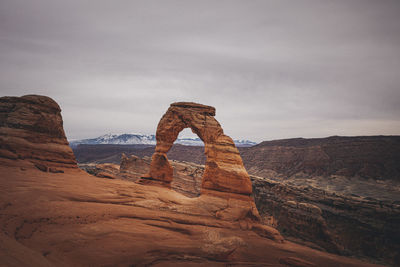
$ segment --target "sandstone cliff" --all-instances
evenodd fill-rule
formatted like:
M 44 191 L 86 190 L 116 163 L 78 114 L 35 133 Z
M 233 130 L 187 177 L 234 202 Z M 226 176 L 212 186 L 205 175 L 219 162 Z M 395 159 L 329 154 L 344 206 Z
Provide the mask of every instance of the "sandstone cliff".
M 308 185 L 296 186 L 263 178 L 252 176 L 254 195 L 257 207 L 261 215 L 268 224 L 278 228 L 286 237 L 293 238 L 306 243 L 313 243 L 329 251 L 346 255 L 354 255 L 371 258 L 396 266 L 400 264 L 400 234 L 398 230 L 400 225 L 400 205 L 389 201 L 385 202 L 370 198 L 346 196 L 316 188 Z
M 73 168 L 77 167 L 75 158 L 66 138 L 63 127 L 63 123 L 61 115 L 61 110 L 57 103 L 49 97 L 34 95 L 29 95 L 21 97 L 0 97 L 0 164 L 20 164 L 29 166 L 34 165 L 41 170 L 57 172 L 61 168 Z
M 305 139 L 301 138 L 271 141 L 266 141 L 250 148 L 245 148 L 241 149 L 241 154 L 245 165 L 249 173 L 264 177 L 270 177 L 277 176 L 287 178 L 293 176 L 323 176 L 338 175 L 348 177 L 357 177 L 400 181 L 400 136 L 381 136 L 337 137 L 335 136 L 327 138 Z

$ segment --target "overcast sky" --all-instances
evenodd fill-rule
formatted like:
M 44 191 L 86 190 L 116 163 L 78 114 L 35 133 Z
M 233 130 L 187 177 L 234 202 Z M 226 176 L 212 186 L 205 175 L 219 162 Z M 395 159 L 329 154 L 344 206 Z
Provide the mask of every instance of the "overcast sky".
M 0 95 L 40 94 L 50 96 L 61 105 L 67 138 L 72 139 L 95 137 L 106 133 L 135 132 L 153 134 L 161 117 L 173 101 L 191 101 L 214 106 L 217 111 L 216 117 L 228 135 L 235 139 L 248 139 L 256 141 L 296 137 L 322 137 L 334 135 L 400 135 L 400 1 L 374 0 L 303 1 L 299 0 L 225 1 L 114 0 L 110 1 L 0 0 Z

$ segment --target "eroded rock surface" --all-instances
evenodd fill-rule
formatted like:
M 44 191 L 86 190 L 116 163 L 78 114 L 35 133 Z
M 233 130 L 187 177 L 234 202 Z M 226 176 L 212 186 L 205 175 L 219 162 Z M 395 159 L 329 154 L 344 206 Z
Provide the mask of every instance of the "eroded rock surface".
M 252 194 L 252 188 L 250 179 L 244 167 L 239 153 L 232 139 L 223 133 L 223 129 L 215 118 L 215 108 L 195 103 L 187 102 L 178 102 L 171 105 L 160 121 L 158 125 L 156 134 L 157 144 L 153 155 L 149 173 L 146 177 L 152 179 L 160 181 L 168 185 L 173 181 L 173 169 L 168 161 L 167 154 L 181 131 L 185 128 L 190 128 L 204 142 L 205 146 L 206 163 L 202 183 L 202 192 L 209 193 L 215 191 L 247 195 Z
M 400 238 L 397 229 L 400 224 L 400 206 L 396 203 L 381 201 L 375 199 L 362 197 L 339 195 L 332 192 L 306 185 L 298 186 L 255 176 L 251 176 L 253 184 L 253 191 L 258 210 L 265 223 L 279 230 L 285 237 L 308 245 L 339 254 L 352 255 L 367 257 L 396 266 L 400 255 L 396 252 L 400 249 Z M 202 174 L 204 170 L 204 165 L 199 165 L 194 163 L 170 161 L 174 169 L 174 179 L 171 185 L 172 189 L 190 197 L 195 197 L 199 195 Z M 121 179 L 136 180 L 149 169 L 150 158 L 146 157 L 140 160 L 146 163 L 145 168 L 140 164 L 120 164 L 129 169 L 129 175 Z M 106 170 L 104 163 L 97 167 Z M 132 156 L 132 160 L 138 157 Z
M 124 173 L 139 177 L 145 174 L 149 171 L 150 159 L 147 157 L 143 159 L 134 155 L 128 156 L 127 156 L 123 153 L 121 157 L 121 161 L 119 170 L 122 174 Z
M 76 168 L 64 168 L 64 172 L 43 172 L 40 168 L 52 168 L 45 164 L 69 164 L 59 160 L 58 150 L 63 156 L 62 148 L 65 143 L 63 131 L 58 133 L 45 127 L 56 127 L 60 124 L 43 125 L 39 120 L 33 120 L 33 128 L 29 131 L 29 122 L 13 124 L 9 121 L 7 115 L 2 114 L 2 139 L 8 138 L 14 142 L 1 144 L 18 157 L 7 156 L 8 163 L 33 161 L 44 165 L 39 168 L 27 168 L 14 164 L 0 164 L 0 265 L 9 266 L 228 266 L 313 266 L 375 266 L 357 260 L 321 252 L 283 240 L 278 231 L 257 221 L 257 213 L 254 205 L 249 205 L 249 197 L 243 194 L 235 194 L 243 197 L 223 198 L 207 194 L 194 198 L 190 198 L 167 188 L 156 186 L 148 186 L 117 179 L 101 179 L 91 176 Z M 15 125 L 20 125 L 29 141 L 38 140 L 39 148 L 33 145 L 25 148 L 18 146 L 13 138 L 22 138 L 19 131 L 14 131 Z M 105 165 L 101 167 L 109 173 L 115 173 L 119 168 L 112 165 Z M 25 114 L 30 117 L 31 111 L 15 116 L 23 122 Z M 46 112 L 32 108 L 37 111 L 36 115 L 46 118 Z M 57 115 L 60 110 L 56 108 L 47 113 Z M 10 129 L 8 135 L 4 135 L 4 129 Z M 18 109 L 24 109 L 24 105 L 18 105 Z M 51 115 L 44 123 L 51 121 Z
M 22 97 L 0 97 L 0 161 L 4 164 L 14 164 L 22 161 L 32 163 L 40 170 L 44 171 L 57 172 L 62 171 L 56 168 L 73 167 L 77 167 L 75 158 L 66 138 L 63 127 L 63 123 L 61 115 L 61 110 L 57 103 L 49 97 L 34 95 L 27 95 Z
M 111 163 L 93 164 L 79 164 L 79 167 L 89 173 L 100 178 L 114 178 L 126 180 L 134 182 L 138 181 L 144 175 L 149 172 L 151 158 L 149 157 L 140 158 L 134 155 L 127 156 L 124 153 L 121 158 L 121 165 Z M 171 184 L 172 189 L 186 196 L 191 198 L 200 196 L 202 178 L 204 171 L 204 165 L 200 165 L 192 163 L 175 161 L 170 161 L 170 163 L 173 168 L 173 174 L 174 178 Z
M 247 215 L 250 210 L 247 202 L 236 198 L 227 199 L 205 195 L 195 198 L 188 198 L 179 193 L 163 187 L 142 185 L 118 179 L 100 179 L 89 175 L 78 169 L 69 168 L 63 173 L 45 173 L 33 168 L 23 172 L 19 167 L 0 166 L 0 265 L 11 266 L 254 266 L 285 266 L 289 263 L 304 263 L 330 267 L 341 266 L 377 266 L 368 263 L 315 250 L 287 241 L 282 242 L 282 238 L 276 229 L 249 221 Z
M 173 168 L 173 176 L 174 178 L 171 184 L 172 189 L 189 197 L 196 197 L 200 196 L 202 179 L 204 172 L 204 165 L 200 165 L 192 163 L 186 162 L 173 161 L 169 161 L 169 162 Z M 136 181 L 145 174 L 149 172 L 151 160 L 152 159 L 148 157 L 140 158 L 134 155 L 128 157 L 124 153 L 121 158 L 121 162 L 118 174 L 116 175 L 120 178 L 132 181 Z M 97 170 L 101 166 L 105 164 L 96 165 Z
M 274 177 L 286 178 L 298 176 L 302 177 L 306 176 L 311 177 L 322 176 L 327 177 L 333 175 L 348 177 L 358 177 L 366 179 L 400 181 L 400 136 L 365 136 L 347 137 L 334 136 L 326 138 L 312 138 L 310 139 L 300 138 L 266 141 L 250 148 L 241 148 L 241 154 L 246 167 L 250 174 L 252 174 L 263 177 Z
M 295 186 L 263 178 L 252 176 L 254 195 L 257 207 L 262 217 L 269 220 L 269 224 L 274 226 L 288 238 L 293 237 L 299 240 L 316 244 L 328 251 L 346 255 L 354 255 L 376 259 L 395 266 L 400 265 L 400 234 L 398 230 L 400 226 L 400 205 L 392 202 L 385 202 L 369 198 L 344 196 L 329 192 L 309 186 Z

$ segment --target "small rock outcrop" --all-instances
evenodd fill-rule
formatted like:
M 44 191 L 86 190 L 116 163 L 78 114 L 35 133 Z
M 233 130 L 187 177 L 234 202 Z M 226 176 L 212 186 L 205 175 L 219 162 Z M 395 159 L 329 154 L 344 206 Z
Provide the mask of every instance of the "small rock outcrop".
M 202 193 L 208 193 L 218 191 L 222 192 L 249 195 L 252 193 L 252 185 L 248 174 L 243 165 L 239 152 L 231 138 L 223 133 L 223 129 L 215 118 L 215 108 L 213 107 L 190 102 L 178 102 L 171 105 L 159 122 L 156 134 L 157 144 L 153 155 L 149 173 L 144 178 L 159 181 L 169 186 L 173 179 L 173 169 L 167 158 L 167 153 L 170 149 L 177 138 L 179 133 L 185 128 L 190 128 L 204 142 L 205 146 L 206 163 L 202 183 Z
M 134 174 L 139 176 L 143 175 L 148 172 L 149 168 L 149 162 L 141 158 L 134 155 L 128 156 L 127 157 L 125 153 L 122 153 L 120 167 L 120 171 L 123 175 L 124 173 L 129 174 Z
M 61 172 L 58 168 L 70 167 L 77 168 L 76 160 L 65 136 L 61 114 L 61 110 L 58 104 L 50 98 L 45 96 L 30 95 L 19 97 L 0 97 L 0 163 L 6 164 L 12 161 L 14 165 L 21 160 L 33 163 L 39 170 L 53 172 Z
M 173 160 L 169 162 L 172 166 L 174 179 L 171 183 L 171 188 L 176 191 L 188 197 L 199 197 L 201 190 L 201 183 L 204 170 L 204 165 L 200 165 L 188 162 L 181 162 Z M 134 155 L 127 156 L 123 153 L 121 157 L 121 161 L 117 176 L 124 180 L 137 181 L 142 177 L 149 172 L 151 158 L 147 157 L 141 158 Z M 85 168 L 88 173 L 93 169 L 104 169 L 104 164 L 98 164 L 93 168 Z M 90 173 L 97 176 L 98 171 L 93 171 Z

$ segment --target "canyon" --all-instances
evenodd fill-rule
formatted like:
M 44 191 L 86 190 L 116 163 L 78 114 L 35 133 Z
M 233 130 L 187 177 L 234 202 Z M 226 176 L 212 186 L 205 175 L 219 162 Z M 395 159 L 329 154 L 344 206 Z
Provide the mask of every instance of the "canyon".
M 389 227 L 383 229 L 394 239 L 387 239 L 378 230 L 364 246 L 377 254 L 378 263 L 397 265 L 396 244 L 398 206 L 389 207 L 380 202 L 360 203 L 364 213 L 356 217 L 349 206 L 340 202 L 343 198 L 331 195 L 321 198 L 322 192 L 310 194 L 303 187 L 298 190 L 290 185 L 259 177 L 252 177 L 252 182 L 244 167 L 239 153 L 231 139 L 224 134 L 218 122 L 212 120 L 214 111 L 209 107 L 192 103 L 181 103 L 170 105 L 174 112 L 167 112 L 160 122 L 161 136 L 157 141 L 158 148 L 153 159 L 123 155 L 121 164 L 116 165 L 111 163 L 80 165 L 90 173 L 80 170 L 63 131 L 60 107 L 48 97 L 30 95 L 22 97 L 0 97 L 0 228 L 0 258 L 3 265 L 12 266 L 223 266 L 378 266 L 370 262 L 327 252 L 340 252 L 348 232 L 338 239 L 330 227 L 331 220 L 325 216 L 328 208 L 335 210 L 329 216 L 351 220 L 360 231 L 354 232 L 356 244 L 364 237 L 363 227 L 369 229 L 368 223 L 361 220 L 371 214 L 385 217 L 392 212 L 394 217 L 388 217 Z M 189 126 L 204 140 L 207 148 L 205 166 L 184 162 L 168 161 L 167 153 L 181 128 Z M 306 241 L 311 234 L 317 238 L 324 237 L 325 241 L 316 246 L 291 240 L 282 236 L 284 230 Z M 204 117 L 210 120 L 216 131 L 209 131 L 199 126 Z M 374 241 L 381 238 L 390 244 L 382 248 Z M 322 200 L 329 204 L 326 209 L 320 207 Z M 381 221 L 368 217 L 379 225 Z M 164 118 L 168 127 L 161 126 Z M 375 205 L 381 205 L 381 210 L 377 210 Z
M 251 147 L 242 147 L 238 148 L 246 168 L 251 174 L 269 178 L 290 179 L 297 177 L 331 176 L 358 177 L 365 179 L 399 181 L 400 177 L 400 136 L 367 136 L 349 137 L 333 136 L 325 138 L 314 138 L 310 139 L 300 138 L 266 141 Z M 121 153 L 134 154 L 140 157 L 151 156 L 154 150 L 154 146 L 148 145 L 79 145 L 73 149 L 78 161 L 84 163 L 97 162 L 119 163 Z M 204 147 L 174 144 L 168 155 L 170 159 L 192 162 L 199 164 L 205 164 Z
M 295 139 L 267 141 L 253 147 L 239 148 L 244 164 L 249 172 L 253 186 L 253 194 L 257 208 L 265 223 L 278 229 L 286 238 L 302 244 L 343 255 L 351 255 L 396 266 L 399 264 L 400 238 L 398 229 L 400 225 L 400 184 L 398 180 L 399 157 L 400 153 L 399 136 L 372 136 L 370 137 L 334 137 L 315 139 Z M 167 154 L 172 161 L 175 178 L 171 188 L 192 197 L 198 195 L 204 169 L 204 147 L 192 147 L 175 144 Z M 141 170 L 149 167 L 151 154 L 155 147 L 126 148 L 118 146 L 113 153 L 114 171 L 118 177 L 121 150 L 131 154 L 140 155 L 143 164 Z M 101 169 L 103 164 L 95 165 L 91 160 L 94 155 L 85 146 L 76 148 L 89 159 L 88 163 Z M 87 146 L 96 151 L 110 152 L 107 146 Z M 121 177 L 119 178 L 135 180 L 147 171 L 143 171 L 139 176 Z M 131 166 L 129 171 L 134 173 L 137 167 Z M 102 153 L 98 153 L 100 163 L 102 160 Z M 120 167 L 126 160 L 122 159 Z M 126 165 L 121 170 L 127 169 Z
M 253 193 L 258 211 L 264 223 L 279 230 L 286 239 L 321 250 L 344 255 L 352 255 L 396 266 L 398 260 L 399 242 L 400 238 L 398 228 L 400 224 L 400 205 L 390 201 L 384 201 L 368 197 L 341 194 L 336 190 L 328 190 L 309 185 L 298 185 L 285 181 L 281 181 L 250 175 L 253 187 Z M 111 163 L 97 164 L 84 164 L 80 166 L 88 172 L 99 177 L 136 181 L 150 170 L 151 157 L 140 158 L 133 155 L 129 157 L 124 154 L 121 159 L 121 165 Z M 173 190 L 192 198 L 200 195 L 202 178 L 204 171 L 204 166 L 193 163 L 171 160 L 171 164 L 174 171 L 174 179 L 171 185 Z M 377 194 L 383 194 L 385 189 L 374 188 Z M 357 186 L 357 179 L 353 179 L 353 186 Z M 372 186 L 364 185 L 364 190 Z M 361 186 L 363 181 L 358 181 Z

